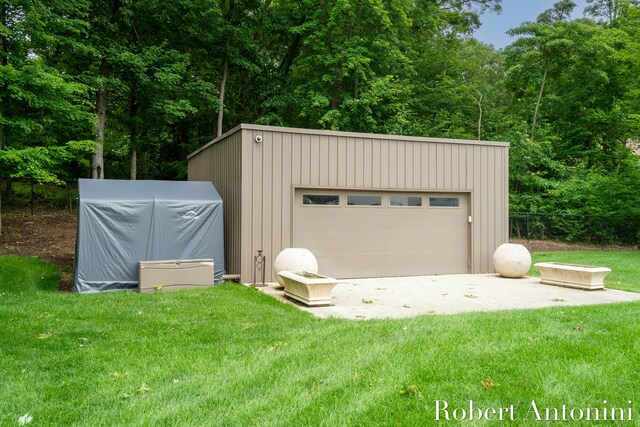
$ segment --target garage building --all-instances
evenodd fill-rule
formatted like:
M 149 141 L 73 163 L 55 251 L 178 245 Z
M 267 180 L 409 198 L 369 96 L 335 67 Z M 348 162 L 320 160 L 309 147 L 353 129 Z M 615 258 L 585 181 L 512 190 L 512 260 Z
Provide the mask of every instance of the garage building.
M 255 256 L 260 249 L 266 257 L 268 279 L 273 278 L 271 268 L 274 259 L 281 250 L 288 247 L 300 247 L 310 249 L 319 261 L 319 273 L 338 278 L 348 278 L 493 272 L 492 257 L 494 250 L 508 239 L 508 143 L 326 131 L 241 124 L 188 156 L 189 181 L 212 181 L 224 201 L 224 224 L 226 271 L 240 276 L 241 282 L 252 282 Z

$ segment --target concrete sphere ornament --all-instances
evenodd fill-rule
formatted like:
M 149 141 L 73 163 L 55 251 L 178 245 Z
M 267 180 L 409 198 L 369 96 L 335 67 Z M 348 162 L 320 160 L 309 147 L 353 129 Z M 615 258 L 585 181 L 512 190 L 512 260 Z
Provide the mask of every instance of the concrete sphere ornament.
M 286 271 L 297 272 L 306 271 L 310 273 L 318 273 L 318 265 L 317 260 L 310 250 L 303 248 L 286 248 L 279 253 L 274 260 L 273 271 L 275 277 L 278 283 L 282 286 L 284 286 L 284 282 L 278 273 L 281 271 Z
M 512 278 L 519 278 L 524 276 L 529 271 L 532 262 L 530 253 L 523 245 L 506 243 L 498 247 L 494 253 L 493 258 L 493 264 L 496 272 L 503 277 Z

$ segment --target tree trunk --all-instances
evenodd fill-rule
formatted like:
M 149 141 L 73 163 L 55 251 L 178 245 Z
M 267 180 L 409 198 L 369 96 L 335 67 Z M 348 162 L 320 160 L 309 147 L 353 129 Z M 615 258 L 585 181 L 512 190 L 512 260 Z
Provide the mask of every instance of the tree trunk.
M 483 96 L 482 92 L 478 91 L 479 96 L 478 99 L 473 98 L 476 102 L 479 108 L 479 114 L 477 130 L 477 140 L 480 141 L 481 139 L 481 134 L 482 118 L 483 114 L 482 103 Z
M 108 93 L 106 87 L 103 86 L 96 91 L 96 103 L 97 125 L 97 134 L 95 148 L 95 152 L 92 156 L 92 179 L 104 179 L 104 138 L 106 115 Z
M 354 99 L 358 99 L 359 95 L 359 79 L 357 75 L 355 76 L 354 89 Z
M 69 205 L 69 213 L 72 213 L 73 208 L 72 199 L 72 189 L 71 184 L 67 184 L 67 189 Z
M 6 22 L 6 2 L 3 1 L 0 5 L 0 25 L 5 26 Z M 0 238 L 2 235 L 2 181 L 0 178 Z M 3 126 L 4 125 L 0 124 L 0 150 L 2 150 L 3 144 Z M 4 36 L 0 38 L 0 51 L 4 52 L 5 38 Z M 0 117 L 3 116 L 4 110 L 1 99 L 0 102 Z M 2 60 L 2 64 L 5 65 L 7 64 L 7 59 L 5 55 L 3 55 Z M 5 93 L 5 85 L 3 82 L 1 89 Z
M 104 137 L 106 113 L 107 95 L 107 91 L 104 87 L 97 90 L 96 95 L 97 130 L 97 135 L 95 147 L 95 152 L 92 156 L 92 179 L 104 179 Z
M 549 62 L 547 61 L 545 65 L 542 81 L 537 101 L 535 108 L 532 122 L 531 133 L 531 141 L 534 141 L 536 123 L 540 105 L 542 98 L 548 70 Z
M 5 203 L 11 205 L 13 202 L 13 181 L 11 177 L 9 177 L 5 182 L 5 190 L 4 197 Z
M 5 26 L 6 24 L 6 2 L 0 2 L 0 25 Z M 4 52 L 6 39 L 3 35 L 0 39 L 0 52 Z M 3 126 L 4 125 L 0 124 L 0 150 L 2 150 L 3 144 Z M 8 63 L 8 59 L 6 55 L 3 55 L 1 59 L 1 64 L 5 67 Z M 4 106 L 0 98 L 0 117 L 4 116 Z M 0 90 L 2 90 L 2 93 L 6 93 L 6 83 L 4 82 L 0 86 Z
M 4 196 L 5 204 L 9 204 L 10 205 L 13 201 L 13 189 L 12 184 L 13 182 L 11 177 L 8 177 L 5 182 L 5 191 Z M 10 127 L 6 133 L 6 135 L 7 147 L 10 143 L 11 135 L 10 131 Z M 0 144 L 0 149 L 2 148 L 2 144 Z M 2 192 L 0 187 L 0 194 Z M 0 197 L 2 197 L 1 194 Z
M 223 70 L 222 79 L 220 86 L 219 97 L 219 103 L 217 121 L 217 135 L 218 137 L 222 135 L 223 117 L 225 89 L 228 73 L 228 60 L 225 58 Z
M 137 178 L 137 151 L 136 149 L 132 147 L 131 149 L 130 156 L 130 180 L 136 180 Z
M 340 95 L 342 87 L 342 79 L 343 77 L 341 69 L 342 64 L 338 62 L 337 66 L 338 70 L 335 75 L 335 78 L 332 90 L 331 107 L 332 110 L 338 110 L 340 106 Z
M 34 191 L 34 183 L 35 182 L 31 181 L 30 188 L 30 208 L 31 214 L 33 217 L 34 213 L 34 200 L 35 196 Z
M 95 148 L 95 152 L 92 156 L 91 164 L 92 166 L 92 179 L 104 179 L 104 142 L 106 115 L 107 106 L 108 90 L 104 82 L 101 87 L 96 90 L 96 104 L 97 126 L 96 125 L 97 134 Z M 103 57 L 100 67 L 100 75 L 105 79 L 109 76 L 106 67 L 106 61 Z
M 130 180 L 137 180 L 137 111 L 138 107 L 136 95 L 135 83 L 132 87 L 130 95 L 130 162 Z

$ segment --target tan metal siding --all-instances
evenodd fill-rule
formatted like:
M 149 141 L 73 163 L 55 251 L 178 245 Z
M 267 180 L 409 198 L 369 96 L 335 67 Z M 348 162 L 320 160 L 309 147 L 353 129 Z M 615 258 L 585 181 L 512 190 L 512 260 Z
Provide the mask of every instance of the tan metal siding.
M 193 181 L 211 181 L 222 198 L 224 209 L 224 231 L 225 269 L 227 274 L 240 274 L 241 224 L 240 220 L 241 204 L 241 179 L 242 175 L 241 158 L 241 132 L 233 132 L 225 135 L 219 140 L 191 156 L 188 162 L 188 180 Z
M 508 239 L 508 144 L 466 141 L 279 128 L 251 125 L 241 125 L 189 156 L 189 180 L 212 180 L 225 202 L 225 248 L 228 274 L 241 274 L 241 281 L 252 281 L 253 257 L 258 249 L 263 249 L 267 258 L 267 276 L 271 277 L 271 263 L 280 250 L 291 245 L 293 238 L 293 199 L 296 187 L 318 188 L 412 191 L 468 192 L 472 219 L 469 248 L 472 273 L 493 272 L 491 257 L 496 247 Z M 257 134 L 263 135 L 263 143 L 254 142 Z
M 324 133 L 316 131 L 301 131 L 255 126 L 243 126 L 242 131 L 236 133 L 244 135 L 243 163 L 245 170 L 242 183 L 243 205 L 248 207 L 242 214 L 242 281 L 252 281 L 253 257 L 258 249 L 262 249 L 267 257 L 267 277 L 271 277 L 271 267 L 274 257 L 284 248 L 292 245 L 292 210 L 295 187 L 379 190 L 469 192 L 473 220 L 470 244 L 472 271 L 478 273 L 493 272 L 491 257 L 496 247 L 507 240 L 507 146 L 503 144 L 487 144 L 463 143 L 440 140 L 427 141 L 416 138 L 378 137 L 372 135 Z M 256 135 L 262 135 L 263 142 L 258 144 L 254 142 Z

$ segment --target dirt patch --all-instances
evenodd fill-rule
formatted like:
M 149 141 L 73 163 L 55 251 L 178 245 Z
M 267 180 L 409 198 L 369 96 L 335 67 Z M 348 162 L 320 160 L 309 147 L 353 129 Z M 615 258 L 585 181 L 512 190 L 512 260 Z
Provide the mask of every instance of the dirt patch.
M 62 273 L 59 289 L 63 291 L 70 291 L 72 287 L 77 217 L 77 211 L 71 213 L 67 210 L 36 210 L 33 216 L 28 209 L 15 209 L 2 212 L 2 236 L 0 236 L 0 255 L 36 256 L 57 266 L 61 269 Z

